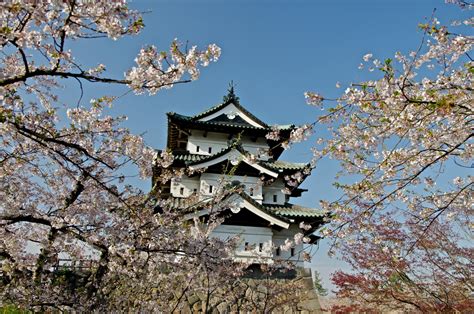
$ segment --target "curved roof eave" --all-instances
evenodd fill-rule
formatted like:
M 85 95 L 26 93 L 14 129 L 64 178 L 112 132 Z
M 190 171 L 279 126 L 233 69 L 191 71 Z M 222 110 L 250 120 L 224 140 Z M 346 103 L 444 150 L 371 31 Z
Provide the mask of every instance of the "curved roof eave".
M 217 164 L 223 161 L 231 159 L 244 162 L 250 166 L 256 169 L 262 173 L 264 173 L 275 178 L 279 176 L 279 172 L 275 172 L 270 169 L 252 161 L 247 157 L 245 153 L 242 149 L 236 148 L 231 146 L 227 149 L 220 152 L 205 159 L 194 162 L 188 164 L 188 167 L 193 170 L 204 168 Z
M 268 212 L 257 203 L 254 202 L 247 197 L 243 195 L 237 193 L 233 193 L 225 198 L 227 199 L 234 198 L 231 202 L 239 202 L 238 206 L 241 208 L 245 208 L 254 214 L 269 222 L 271 226 L 272 225 L 278 226 L 282 228 L 287 229 L 290 227 L 290 223 L 285 221 L 278 217 Z M 209 209 L 203 209 L 192 213 L 186 214 L 185 217 L 187 219 L 191 219 L 195 217 L 203 216 L 209 214 Z

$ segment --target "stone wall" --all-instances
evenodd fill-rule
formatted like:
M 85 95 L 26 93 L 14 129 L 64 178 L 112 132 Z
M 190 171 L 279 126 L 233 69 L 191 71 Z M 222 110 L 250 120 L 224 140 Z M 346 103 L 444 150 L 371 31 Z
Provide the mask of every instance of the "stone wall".
M 294 275 L 287 276 L 292 278 L 283 278 L 280 276 L 263 276 L 253 275 L 241 279 L 233 285 L 231 290 L 225 291 L 219 291 L 219 289 L 212 295 L 201 293 L 194 294 L 187 296 L 182 308 L 175 313 L 211 313 L 215 314 L 228 313 L 280 313 L 284 314 L 297 313 L 322 313 L 318 296 L 314 288 L 310 269 L 299 268 Z

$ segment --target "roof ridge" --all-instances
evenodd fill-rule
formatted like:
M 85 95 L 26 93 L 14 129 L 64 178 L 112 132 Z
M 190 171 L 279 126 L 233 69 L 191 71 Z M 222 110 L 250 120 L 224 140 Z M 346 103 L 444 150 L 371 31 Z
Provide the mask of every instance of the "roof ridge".
M 279 159 L 277 160 L 272 160 L 268 159 L 270 160 L 266 160 L 262 162 L 271 163 L 282 163 L 291 164 L 306 165 L 310 165 L 310 163 L 302 162 L 295 162 L 284 160 Z
M 239 101 L 235 101 L 237 100 L 231 98 L 226 101 L 216 105 L 202 112 L 195 115 L 191 116 L 191 119 L 194 121 L 203 117 L 210 115 L 223 108 L 224 108 L 229 105 L 232 104 L 245 114 L 250 118 L 267 129 L 271 127 L 269 125 L 258 118 L 249 111 L 242 105 L 241 105 Z
M 249 124 L 248 125 L 229 123 L 231 122 L 225 123 L 223 123 L 211 121 L 205 121 L 193 120 L 193 118 L 189 116 L 185 116 L 173 112 L 169 113 L 168 112 L 168 117 L 174 119 L 183 121 L 187 123 L 191 123 L 193 124 L 207 126 L 230 127 L 242 129 L 246 129 L 259 130 L 268 131 L 268 129 L 259 127 L 253 126 Z
M 214 112 L 220 109 L 222 108 L 220 107 L 225 107 L 226 104 L 227 106 L 227 102 L 223 102 L 215 105 L 197 114 L 190 116 L 193 120 L 195 120 L 213 113 Z
M 274 127 L 281 131 L 290 130 L 296 126 L 293 124 L 277 124 L 269 125 L 260 120 L 240 105 L 237 105 L 244 110 L 242 111 L 264 126 L 263 128 L 256 127 L 249 124 L 245 125 L 234 124 L 230 122 L 224 123 L 216 122 L 211 120 L 209 121 L 199 121 L 198 119 L 202 117 L 213 113 L 214 112 L 219 110 L 218 106 L 222 106 L 224 103 L 215 106 L 205 111 L 193 116 L 188 116 L 184 115 L 174 112 L 167 112 L 168 117 L 174 117 L 178 119 L 185 120 L 193 123 L 206 124 L 228 126 L 246 128 L 256 129 L 260 129 L 270 131 Z
M 177 117 L 190 119 L 193 117 L 189 116 L 183 115 L 172 111 L 171 112 L 167 112 L 166 115 L 169 116 L 175 116 Z

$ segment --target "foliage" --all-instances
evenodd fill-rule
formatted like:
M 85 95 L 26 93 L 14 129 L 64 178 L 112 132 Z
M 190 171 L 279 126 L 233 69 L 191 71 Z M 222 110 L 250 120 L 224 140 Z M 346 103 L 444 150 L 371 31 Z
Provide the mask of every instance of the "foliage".
M 0 308 L 0 313 L 3 314 L 25 314 L 29 313 L 28 311 L 24 311 L 15 306 L 11 304 L 8 304 L 1 307 Z
M 318 294 L 322 296 L 326 296 L 328 293 L 327 289 L 326 289 L 323 287 L 319 272 L 315 271 L 313 276 L 313 280 L 314 288 L 317 292 Z
M 340 256 L 352 266 L 352 272 L 341 271 L 334 274 L 333 281 L 338 288 L 338 297 L 350 298 L 357 310 L 375 309 L 384 310 L 393 309 L 428 312 L 445 311 L 465 311 L 474 307 L 472 299 L 473 287 L 472 275 L 474 252 L 472 245 L 473 183 L 472 171 L 474 150 L 473 135 L 474 102 L 473 91 L 474 62 L 469 54 L 472 48 L 473 38 L 462 31 L 473 26 L 473 19 L 455 23 L 459 31 L 450 30 L 433 17 L 428 23 L 419 25 L 424 34 L 420 47 L 407 56 L 397 53 L 394 59 L 378 60 L 371 54 L 364 55 L 361 68 L 380 72 L 379 78 L 352 85 L 331 105 L 326 105 L 330 100 L 316 93 L 308 92 L 306 96 L 309 103 L 325 111 L 311 127 L 323 125 L 331 131 L 331 137 L 319 139 L 314 150 L 313 165 L 326 155 L 340 161 L 342 168 L 335 186 L 342 191 L 342 197 L 334 202 L 322 202 L 322 207 L 333 213 L 332 227 L 324 230 L 324 235 L 334 240 L 332 251 L 339 250 Z

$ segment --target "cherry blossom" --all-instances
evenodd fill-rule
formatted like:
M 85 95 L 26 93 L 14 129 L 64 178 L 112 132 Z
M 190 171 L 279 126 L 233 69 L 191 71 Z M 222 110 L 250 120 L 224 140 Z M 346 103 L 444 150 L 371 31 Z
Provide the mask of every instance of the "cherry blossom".
M 140 13 L 131 9 L 125 1 L 101 2 L 73 1 L 10 1 L 0 3 L 0 41 L 3 51 L 0 69 L 0 270 L 0 306 L 13 304 L 23 310 L 83 312 L 178 312 L 189 308 L 188 299 L 197 296 L 205 296 L 202 310 L 207 311 L 223 301 L 234 302 L 238 299 L 241 311 L 256 311 L 261 303 L 270 311 L 276 307 L 299 302 L 298 291 L 303 288 L 299 282 L 265 283 L 266 293 L 246 294 L 247 284 L 240 279 L 248 265 L 234 262 L 232 255 L 239 241 L 238 237 L 224 241 L 209 236 L 222 221 L 216 214 L 231 205 L 225 202 L 225 188 L 206 204 L 212 214 L 207 222 L 189 220 L 169 202 L 159 199 L 159 187 L 151 188 L 158 194 L 146 193 L 130 185 L 129 177 L 138 175 L 142 178 L 158 177 L 154 182 L 166 182 L 189 173 L 172 169 L 173 156 L 169 151 L 158 152 L 148 146 L 142 138 L 122 126 L 125 116 L 111 116 L 110 110 L 118 96 L 111 95 L 64 105 L 57 92 L 64 80 L 73 79 L 81 92 L 90 85 L 85 83 L 122 85 L 135 93 L 154 95 L 162 89 L 197 79 L 201 69 L 218 60 L 221 50 L 214 43 L 202 50 L 191 44 L 188 49 L 175 39 L 168 49 L 161 50 L 153 45 L 142 47 L 135 60 L 135 65 L 121 78 L 109 77 L 106 63 L 85 68 L 69 48 L 72 40 L 86 43 L 98 38 L 117 40 L 124 36 L 137 35 L 144 26 Z M 265 271 L 274 271 L 271 265 Z
M 331 227 L 321 231 L 323 235 L 333 239 L 331 252 L 337 252 L 352 267 L 351 271 L 337 272 L 332 279 L 338 288 L 338 296 L 348 298 L 352 304 L 346 311 L 366 311 L 396 309 L 400 311 L 443 312 L 472 310 L 472 262 L 474 255 L 472 246 L 473 184 L 472 170 L 474 157 L 472 123 L 474 109 L 472 45 L 474 40 L 471 36 L 463 34 L 463 27 L 470 22 L 459 23 L 460 30 L 449 29 L 434 17 L 429 23 L 419 24 L 424 36 L 420 47 L 407 55 L 398 54 L 381 62 L 370 53 L 363 56 L 369 72 L 376 68 L 380 74 L 378 79 L 354 83 L 332 104 L 317 93 L 305 93 L 310 104 L 323 107 L 326 114 L 321 115 L 312 126 L 329 128 L 331 136 L 318 140 L 312 163 L 316 168 L 324 155 L 339 160 L 342 168 L 334 185 L 341 191 L 342 197 L 332 202 L 322 201 L 322 207 L 333 213 Z M 467 8 L 471 6 L 462 1 L 452 1 Z

